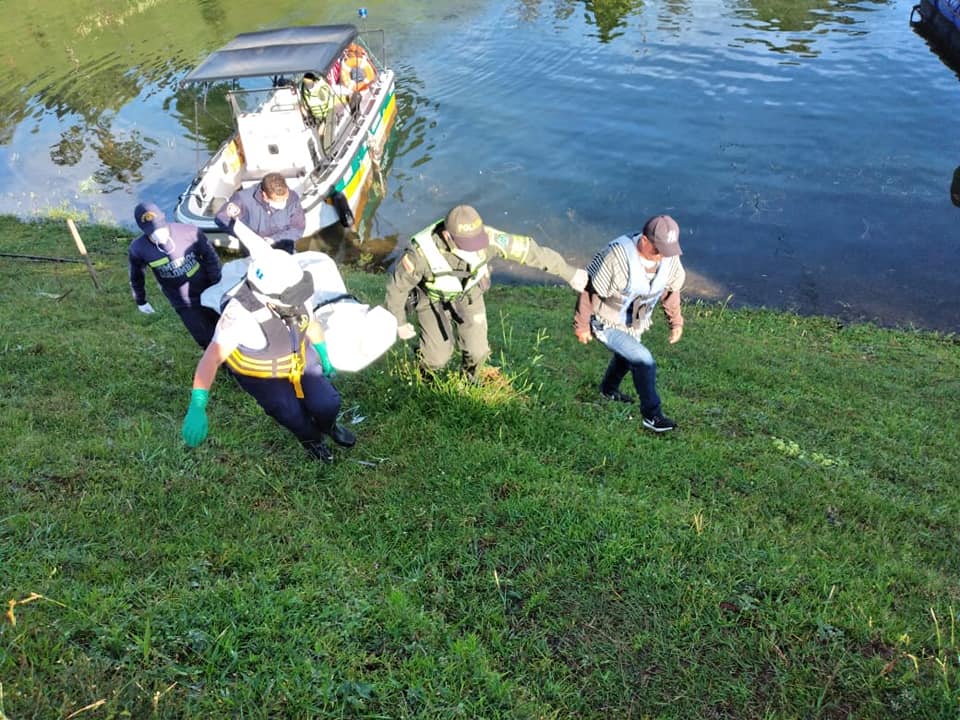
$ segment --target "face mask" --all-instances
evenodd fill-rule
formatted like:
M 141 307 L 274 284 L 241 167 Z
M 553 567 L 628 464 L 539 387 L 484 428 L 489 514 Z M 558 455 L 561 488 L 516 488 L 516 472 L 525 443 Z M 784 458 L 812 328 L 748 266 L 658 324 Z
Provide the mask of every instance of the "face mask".
M 172 241 L 169 228 L 165 227 L 159 227 L 149 237 L 158 246 L 166 245 L 173 242 Z
M 272 208 L 277 210 L 284 209 L 287 203 L 287 198 L 283 198 L 285 199 L 279 200 L 271 199 L 267 200 L 267 204 Z

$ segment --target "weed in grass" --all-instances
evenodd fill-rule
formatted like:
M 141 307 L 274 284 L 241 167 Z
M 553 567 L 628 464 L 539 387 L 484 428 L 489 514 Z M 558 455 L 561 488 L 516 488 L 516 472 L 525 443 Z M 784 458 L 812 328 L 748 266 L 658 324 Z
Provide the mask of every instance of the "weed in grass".
M 692 516 L 691 525 L 698 536 L 702 534 L 706 526 L 706 522 L 702 511 L 698 511 Z
M 933 660 L 939 669 L 944 691 L 946 697 L 960 700 L 960 686 L 957 681 L 960 676 L 960 646 L 957 642 L 956 627 L 956 619 L 952 606 L 949 611 L 949 637 L 944 638 L 939 620 L 934 609 L 930 608 L 930 615 L 934 623 L 936 638 L 936 650 Z

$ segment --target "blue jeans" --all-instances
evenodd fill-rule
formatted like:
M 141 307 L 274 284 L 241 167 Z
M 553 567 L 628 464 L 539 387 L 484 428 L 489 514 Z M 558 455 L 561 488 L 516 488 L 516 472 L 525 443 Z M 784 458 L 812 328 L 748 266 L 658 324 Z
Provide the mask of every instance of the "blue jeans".
M 650 351 L 635 337 L 624 331 L 604 326 L 593 320 L 591 326 L 593 333 L 598 340 L 613 353 L 601 383 L 601 392 L 611 392 L 618 389 L 627 372 L 631 372 L 635 389 L 639 398 L 643 417 L 650 418 L 661 414 L 661 402 L 656 389 L 656 363 Z
M 211 309 L 200 305 L 198 300 L 196 305 L 187 307 L 177 307 L 176 311 L 187 329 L 201 348 L 206 349 L 210 342 L 220 316 Z
M 252 396 L 266 413 L 291 432 L 302 442 L 322 439 L 324 434 L 331 431 L 339 413 L 341 399 L 340 394 L 323 374 L 319 359 L 312 346 L 308 344 L 304 371 L 300 380 L 304 397 L 298 398 L 293 384 L 286 378 L 259 378 L 232 372 L 240 386 Z

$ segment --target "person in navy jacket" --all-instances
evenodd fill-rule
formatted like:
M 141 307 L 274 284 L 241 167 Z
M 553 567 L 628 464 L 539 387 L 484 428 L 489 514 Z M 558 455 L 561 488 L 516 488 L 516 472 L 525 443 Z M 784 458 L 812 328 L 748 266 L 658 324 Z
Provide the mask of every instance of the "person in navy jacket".
M 221 280 L 221 263 L 214 249 L 203 232 L 197 227 L 179 223 L 167 223 L 164 214 L 155 203 L 143 202 L 137 205 L 134 212 L 136 222 L 143 234 L 132 242 L 128 252 L 130 285 L 134 300 L 141 313 L 152 314 L 156 311 L 147 300 L 145 282 L 145 268 L 149 267 L 166 297 L 196 342 L 205 349 L 210 342 L 219 317 L 218 313 L 201 305 L 201 293 Z
M 259 184 L 236 192 L 216 215 L 216 223 L 227 231 L 231 232 L 233 220 L 238 219 L 275 248 L 294 254 L 296 241 L 303 236 L 305 228 L 304 212 L 298 193 L 289 189 L 283 176 L 278 173 L 267 173 Z M 240 209 L 238 213 L 231 206 Z

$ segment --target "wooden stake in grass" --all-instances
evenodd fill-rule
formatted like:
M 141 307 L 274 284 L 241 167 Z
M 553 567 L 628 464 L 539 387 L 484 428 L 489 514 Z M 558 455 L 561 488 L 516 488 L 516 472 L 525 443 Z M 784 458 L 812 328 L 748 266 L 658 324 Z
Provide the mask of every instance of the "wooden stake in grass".
M 86 248 L 72 219 L 68 217 L 67 221 L 68 227 L 72 235 L 78 249 L 87 266 L 95 287 L 99 291 L 101 288 L 95 270 L 87 254 Z

